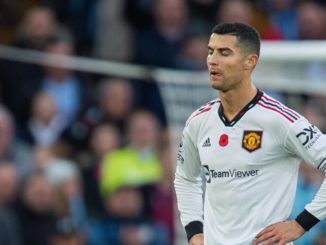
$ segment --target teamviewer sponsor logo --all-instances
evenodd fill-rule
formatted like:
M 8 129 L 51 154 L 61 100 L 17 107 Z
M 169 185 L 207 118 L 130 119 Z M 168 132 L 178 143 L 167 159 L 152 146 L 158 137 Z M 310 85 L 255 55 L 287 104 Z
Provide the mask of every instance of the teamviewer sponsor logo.
M 210 171 L 208 165 L 203 165 L 205 177 L 206 177 L 206 182 L 208 183 L 212 182 L 211 181 Z
M 254 177 L 258 175 L 259 174 L 259 170 L 258 169 L 250 170 L 245 170 L 231 169 L 223 171 L 217 171 L 213 169 L 209 169 L 209 166 L 207 165 L 203 165 L 205 175 L 207 183 L 211 183 L 212 179 L 219 178 L 241 178 Z
M 317 141 L 321 136 L 322 135 L 320 131 L 318 131 L 316 127 L 314 125 L 310 125 L 310 126 L 303 129 L 300 133 L 296 135 L 297 138 L 301 140 L 302 144 L 305 148 L 307 150 L 309 150 Z

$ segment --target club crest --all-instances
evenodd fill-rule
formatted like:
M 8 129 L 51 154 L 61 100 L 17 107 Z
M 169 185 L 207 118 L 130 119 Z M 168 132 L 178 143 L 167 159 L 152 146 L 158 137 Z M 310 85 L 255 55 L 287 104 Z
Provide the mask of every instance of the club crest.
M 251 153 L 252 152 L 260 148 L 261 147 L 262 137 L 263 131 L 257 131 L 245 130 L 243 134 L 242 143 L 242 147 Z

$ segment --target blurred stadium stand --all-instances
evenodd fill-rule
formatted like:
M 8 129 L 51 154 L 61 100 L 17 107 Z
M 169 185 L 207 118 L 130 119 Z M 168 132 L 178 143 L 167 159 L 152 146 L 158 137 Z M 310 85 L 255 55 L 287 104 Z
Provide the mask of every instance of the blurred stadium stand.
M 173 187 L 176 147 L 183 125 L 192 111 L 216 96 L 216 92 L 209 88 L 206 67 L 207 42 L 211 28 L 220 21 L 244 21 L 256 27 L 263 40 L 260 62 L 254 73 L 254 81 L 257 86 L 301 113 L 326 133 L 326 9 L 324 1 L 266 0 L 90 0 L 10 0 L 0 2 L 0 245 L 121 244 L 149 244 L 161 245 L 186 244 L 184 231 L 179 222 Z M 323 176 L 303 163 L 300 172 L 297 195 L 292 217 L 296 215 L 315 193 Z M 322 222 L 294 244 L 303 245 L 325 245 L 326 223 Z M 120 167 L 115 164 L 124 159 L 135 159 L 133 164 Z M 110 176 L 113 172 L 116 179 L 112 188 Z

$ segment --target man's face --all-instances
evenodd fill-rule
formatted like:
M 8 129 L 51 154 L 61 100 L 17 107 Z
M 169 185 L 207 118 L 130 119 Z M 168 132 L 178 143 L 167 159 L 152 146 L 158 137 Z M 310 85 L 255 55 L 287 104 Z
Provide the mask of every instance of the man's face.
M 236 87 L 240 84 L 243 79 L 245 68 L 246 57 L 243 53 L 240 47 L 236 45 L 237 41 L 237 37 L 230 35 L 220 35 L 213 33 L 210 37 L 208 48 L 207 64 L 210 76 L 211 86 L 215 89 L 225 92 Z

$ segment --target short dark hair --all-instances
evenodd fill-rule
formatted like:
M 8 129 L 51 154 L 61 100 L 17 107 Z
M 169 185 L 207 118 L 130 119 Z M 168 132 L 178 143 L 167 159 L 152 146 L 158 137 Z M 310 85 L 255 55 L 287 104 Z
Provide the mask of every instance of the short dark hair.
M 238 43 L 238 44 L 243 50 L 246 54 L 254 53 L 255 55 L 256 53 L 259 58 L 260 52 L 260 36 L 257 30 L 253 27 L 247 24 L 241 23 L 222 23 L 217 25 L 212 29 L 212 33 L 213 33 L 221 35 L 232 35 L 237 37 Z

